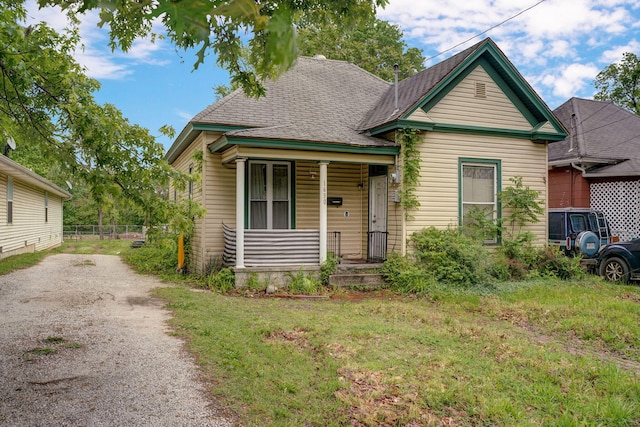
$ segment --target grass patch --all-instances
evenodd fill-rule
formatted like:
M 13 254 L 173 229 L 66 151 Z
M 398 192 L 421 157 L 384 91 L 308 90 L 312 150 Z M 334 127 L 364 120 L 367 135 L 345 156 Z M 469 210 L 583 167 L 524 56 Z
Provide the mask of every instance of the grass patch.
M 45 257 L 51 253 L 50 251 L 43 251 L 39 252 L 27 253 L 24 254 L 16 255 L 1 259 L 0 260 L 0 275 L 8 274 L 13 271 L 30 267 L 37 264 Z
M 640 361 L 640 292 L 639 287 L 610 285 L 595 278 L 580 283 L 543 280 L 507 284 L 492 290 L 441 292 L 428 298 L 404 297 L 363 299 L 357 302 L 341 299 L 319 301 L 237 297 L 193 291 L 183 286 L 157 290 L 174 312 L 173 326 L 189 343 L 212 386 L 211 392 L 239 415 L 244 425 L 276 426 L 405 425 L 637 425 L 640 421 Z M 615 361 L 622 354 L 631 365 L 623 369 Z M 591 351 L 574 351 L 582 345 Z
M 0 259 L 0 275 L 8 274 L 13 271 L 30 267 L 36 265 L 47 256 L 54 254 L 64 253 L 75 254 L 91 254 L 120 255 L 124 254 L 131 250 L 129 247 L 131 242 L 130 240 L 102 240 L 97 239 L 93 240 L 77 240 L 64 242 L 60 247 L 50 250 L 16 255 Z M 91 265 L 91 261 L 82 261 L 89 264 L 83 265 Z
M 43 356 L 47 356 L 56 353 L 60 349 L 79 349 L 85 347 L 80 343 L 69 341 L 62 337 L 58 336 L 49 336 L 41 341 L 46 346 L 34 348 L 23 353 L 23 361 L 31 362 Z
M 103 240 L 95 239 L 80 239 L 78 240 L 73 240 L 65 241 L 59 250 L 61 253 L 78 254 L 92 254 L 115 255 L 119 255 L 129 250 L 131 240 L 117 239 L 107 239 Z

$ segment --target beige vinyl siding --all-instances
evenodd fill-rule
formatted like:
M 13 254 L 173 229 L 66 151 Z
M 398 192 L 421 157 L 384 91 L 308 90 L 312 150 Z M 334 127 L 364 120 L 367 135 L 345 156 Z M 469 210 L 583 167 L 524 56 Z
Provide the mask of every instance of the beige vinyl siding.
M 61 197 L 48 193 L 48 204 L 49 208 L 48 221 L 45 222 L 45 190 L 22 182 L 16 179 L 13 180 L 13 220 L 11 224 L 7 224 L 7 176 L 0 175 L 0 227 L 0 246 L 2 250 L 1 257 L 9 255 L 13 252 L 18 253 L 28 251 L 35 251 L 47 249 L 58 246 L 62 243 L 62 201 Z
M 328 206 L 327 217 L 328 232 L 340 231 L 341 235 L 341 251 L 344 259 L 362 259 L 366 254 L 366 233 L 368 225 L 367 176 L 368 166 L 357 164 L 331 163 L 327 167 L 328 183 L 328 197 L 342 197 L 343 202 L 342 206 Z M 314 162 L 296 162 L 296 229 L 319 229 L 319 165 Z M 361 181 L 364 185 L 363 189 L 357 188 Z M 344 212 L 349 212 L 347 217 Z
M 221 154 L 211 154 L 206 150 L 205 155 L 205 163 L 203 169 L 203 178 L 206 177 L 206 184 L 204 188 L 204 206 L 207 212 L 204 221 L 203 227 L 204 233 L 203 260 L 205 264 L 222 255 L 224 247 L 223 223 L 232 228 L 236 229 L 236 214 L 235 210 L 236 204 L 236 169 L 235 164 L 221 165 Z
M 550 132 L 554 133 L 558 132 L 556 130 L 551 123 L 547 122 L 542 126 L 538 129 L 538 130 L 542 132 Z
M 473 71 L 430 110 L 426 112 L 417 109 L 409 118 L 413 120 L 447 124 L 453 124 L 519 130 L 531 130 L 532 126 L 488 74 L 480 64 Z M 486 97 L 475 97 L 476 83 L 484 84 Z
M 296 219 L 296 228 L 301 229 L 319 229 L 319 165 L 314 162 L 296 162 L 295 175 Z
M 400 184 L 394 183 L 390 175 L 395 172 L 395 168 L 390 166 L 388 173 L 388 223 L 387 228 L 388 232 L 387 243 L 387 254 L 392 253 L 402 253 L 403 249 L 403 241 L 402 232 L 404 212 L 400 203 L 393 201 L 392 193 L 401 189 Z
M 362 259 L 366 254 L 366 245 L 363 251 L 363 241 L 366 243 L 366 235 L 368 224 L 368 220 L 367 165 L 334 163 L 328 165 L 328 197 L 342 197 L 343 206 L 329 206 L 327 218 L 328 224 L 328 231 L 341 231 L 341 247 L 343 259 Z M 358 185 L 361 181 L 364 185 L 363 189 L 358 189 Z M 346 211 L 349 215 L 345 216 Z
M 4 238 L 4 227 L 7 222 L 7 175 L 0 173 L 0 230 L 2 230 L 0 233 L 0 246 L 2 246 L 1 242 Z
M 418 147 L 421 153 L 421 184 L 417 189 L 416 194 L 420 202 L 420 208 L 413 213 L 414 220 L 407 222 L 407 236 L 425 227 L 433 226 L 439 228 L 458 225 L 459 199 L 459 158 L 490 159 L 501 160 L 501 184 L 503 189 L 510 185 L 510 177 L 522 176 L 524 185 L 540 192 L 540 201 L 546 200 L 547 192 L 546 183 L 547 171 L 546 160 L 547 150 L 545 144 L 536 144 L 526 140 L 468 135 L 426 132 L 423 141 Z M 541 245 L 546 240 L 546 222 L 542 216 L 540 222 L 529 227 Z
M 184 173 L 188 173 L 190 165 L 193 165 L 193 172 L 197 174 L 197 165 L 193 155 L 198 151 L 205 150 L 202 134 L 189 146 L 185 149 L 183 153 L 176 159 L 172 165 L 174 168 Z M 204 219 L 196 219 L 194 234 L 191 241 L 191 267 L 199 271 L 202 269 L 203 261 L 203 241 L 202 234 Z M 192 200 L 203 204 L 202 189 L 201 182 L 195 181 L 192 188 Z M 177 193 L 178 200 L 183 200 L 188 198 L 188 184 L 184 190 Z M 173 198 L 174 192 L 173 185 L 170 188 L 170 197 Z M 204 166 L 201 177 L 204 181 Z

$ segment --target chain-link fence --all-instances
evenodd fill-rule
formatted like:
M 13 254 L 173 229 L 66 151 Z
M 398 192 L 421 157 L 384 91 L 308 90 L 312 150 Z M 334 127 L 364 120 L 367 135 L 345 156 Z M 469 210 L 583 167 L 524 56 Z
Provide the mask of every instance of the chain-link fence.
M 140 225 L 102 225 L 102 236 L 106 239 L 131 239 L 129 240 L 143 239 L 145 234 L 145 227 Z M 64 240 L 81 239 L 95 239 L 100 238 L 100 227 L 97 225 L 74 225 L 63 227 Z

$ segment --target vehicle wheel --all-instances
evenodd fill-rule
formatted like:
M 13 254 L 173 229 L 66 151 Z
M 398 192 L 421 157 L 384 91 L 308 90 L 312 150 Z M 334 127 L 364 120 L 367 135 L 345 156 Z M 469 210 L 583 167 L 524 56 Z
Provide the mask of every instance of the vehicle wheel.
M 626 283 L 629 281 L 630 274 L 629 273 L 629 268 L 627 264 L 622 258 L 613 257 L 606 260 L 600 267 L 600 275 L 604 277 L 607 281 Z

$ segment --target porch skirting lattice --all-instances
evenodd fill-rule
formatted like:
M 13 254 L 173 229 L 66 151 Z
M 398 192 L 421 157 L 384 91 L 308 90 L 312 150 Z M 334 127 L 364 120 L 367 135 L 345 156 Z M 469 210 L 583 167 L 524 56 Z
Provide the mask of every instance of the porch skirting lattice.
M 640 181 L 617 181 L 613 182 L 590 183 L 590 208 L 602 211 L 607 218 L 613 235 L 618 235 L 621 241 L 628 241 L 640 237 Z

